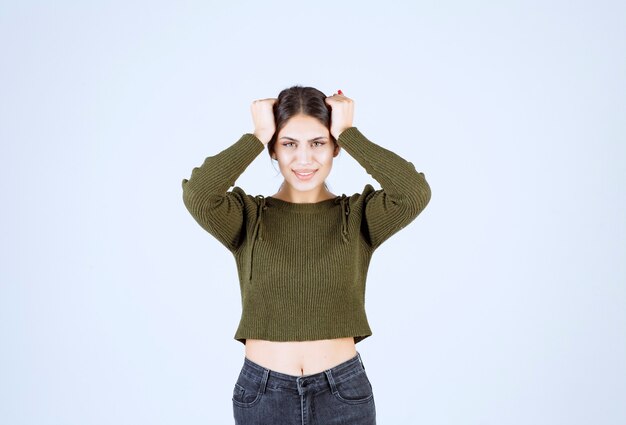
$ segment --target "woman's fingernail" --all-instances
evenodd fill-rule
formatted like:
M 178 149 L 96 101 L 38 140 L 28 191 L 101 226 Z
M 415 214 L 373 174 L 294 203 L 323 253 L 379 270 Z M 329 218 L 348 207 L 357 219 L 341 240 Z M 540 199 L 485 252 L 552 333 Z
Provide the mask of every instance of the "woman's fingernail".
M 340 90 L 338 90 L 338 94 L 343 95 L 342 91 Z

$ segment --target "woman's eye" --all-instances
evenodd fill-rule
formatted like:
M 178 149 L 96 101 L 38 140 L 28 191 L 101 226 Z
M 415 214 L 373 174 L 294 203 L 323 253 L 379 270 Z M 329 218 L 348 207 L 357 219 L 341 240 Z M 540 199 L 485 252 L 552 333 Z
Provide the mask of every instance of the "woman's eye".
M 286 147 L 291 147 L 289 146 L 294 145 L 294 142 L 286 142 L 282 144 L 282 145 Z M 326 143 L 323 142 L 315 141 L 314 144 L 318 144 L 315 146 L 322 146 Z

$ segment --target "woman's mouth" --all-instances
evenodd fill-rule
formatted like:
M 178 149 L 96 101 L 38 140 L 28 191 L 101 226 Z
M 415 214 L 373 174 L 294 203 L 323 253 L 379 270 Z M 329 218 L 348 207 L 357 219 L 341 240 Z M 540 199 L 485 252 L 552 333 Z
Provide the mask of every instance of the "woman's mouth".
M 294 174 L 296 175 L 299 180 L 303 180 L 303 181 L 311 179 L 317 170 L 315 170 L 307 172 L 298 172 L 294 170 Z

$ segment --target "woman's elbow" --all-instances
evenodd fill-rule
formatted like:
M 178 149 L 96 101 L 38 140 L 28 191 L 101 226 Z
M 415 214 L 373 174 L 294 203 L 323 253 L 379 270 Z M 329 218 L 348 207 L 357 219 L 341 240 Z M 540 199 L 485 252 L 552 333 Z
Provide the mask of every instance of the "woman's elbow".
M 431 197 L 431 189 L 428 183 L 425 178 L 424 173 L 419 172 L 416 181 L 407 197 L 407 204 L 411 209 L 414 215 L 416 216 L 423 211 L 430 201 Z

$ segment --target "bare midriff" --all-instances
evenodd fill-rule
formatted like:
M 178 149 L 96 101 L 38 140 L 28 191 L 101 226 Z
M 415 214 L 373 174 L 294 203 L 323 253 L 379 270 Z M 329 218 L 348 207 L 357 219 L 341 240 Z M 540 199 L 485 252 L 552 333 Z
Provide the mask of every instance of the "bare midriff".
M 268 369 L 286 374 L 300 376 L 318 373 L 331 368 L 354 357 L 357 353 L 353 337 L 310 341 L 279 342 L 253 339 L 247 339 L 245 345 L 245 356 L 250 360 Z

